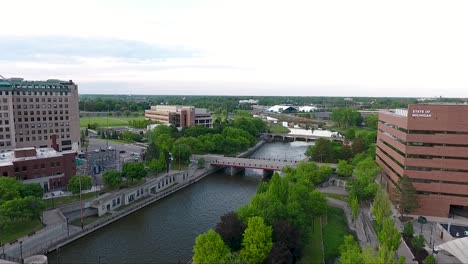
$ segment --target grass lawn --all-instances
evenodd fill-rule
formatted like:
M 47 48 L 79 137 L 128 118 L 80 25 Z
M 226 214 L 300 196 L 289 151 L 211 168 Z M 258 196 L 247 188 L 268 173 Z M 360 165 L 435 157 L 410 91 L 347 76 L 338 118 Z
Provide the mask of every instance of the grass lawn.
M 346 235 L 350 234 L 349 231 L 346 218 L 342 209 L 329 206 L 327 213 L 327 223 L 324 225 L 323 230 L 324 237 L 323 238 L 324 245 L 325 263 L 334 263 L 335 258 L 339 256 L 339 248 L 342 244 Z
M 97 123 L 99 127 L 105 127 L 110 126 L 108 127 L 119 126 L 127 126 L 129 121 L 132 120 L 144 120 L 144 116 L 134 117 L 117 117 L 111 116 L 113 117 L 81 117 L 80 120 L 80 127 L 85 127 L 89 124 Z
M 46 203 L 46 208 L 49 209 L 57 207 L 62 205 L 74 203 L 79 201 L 80 200 L 79 195 L 74 195 L 70 196 L 66 196 L 54 198 L 51 198 L 43 201 Z M 86 193 L 82 194 L 82 200 L 85 200 L 96 196 L 96 192 L 89 192 L 91 193 Z
M 2 244 L 6 243 L 7 242 L 11 242 L 16 240 L 19 238 L 34 232 L 43 228 L 43 225 L 39 219 L 36 219 L 32 220 L 24 220 L 16 221 L 12 223 L 8 224 L 8 226 L 2 230 L 1 231 L 2 236 L 1 239 Z
M 289 129 L 285 127 L 280 124 L 277 124 L 271 123 L 269 126 L 271 133 L 286 134 L 290 132 L 290 130 Z
M 315 218 L 313 230 L 311 228 L 307 236 L 308 240 L 304 248 L 304 254 L 299 264 L 318 263 L 323 263 L 324 259 L 324 254 L 322 246 L 323 245 L 322 238 L 322 227 L 320 222 L 320 218 Z
M 348 202 L 348 196 L 337 194 L 328 193 L 324 193 L 325 196 L 339 200 L 346 202 Z

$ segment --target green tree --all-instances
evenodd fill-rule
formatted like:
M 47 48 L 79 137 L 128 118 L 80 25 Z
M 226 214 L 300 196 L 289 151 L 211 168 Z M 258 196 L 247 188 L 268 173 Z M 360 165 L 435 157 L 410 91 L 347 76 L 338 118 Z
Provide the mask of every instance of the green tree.
M 409 238 L 413 237 L 414 231 L 414 227 L 412 221 L 407 221 L 404 226 L 403 233 L 404 236 L 408 238 Z
M 436 264 L 436 261 L 434 256 L 432 255 L 428 255 L 424 260 L 424 264 Z
M 123 165 L 122 174 L 122 176 L 126 178 L 127 180 L 130 179 L 131 181 L 140 179 L 144 178 L 147 174 L 147 172 L 144 167 L 143 163 L 139 162 L 128 162 Z
M 246 264 L 250 263 L 248 262 L 244 259 L 236 252 L 234 253 L 229 253 L 222 258 L 220 259 L 219 264 Z
M 127 118 L 131 115 L 131 112 L 129 110 L 125 110 L 124 113 Z
M 321 138 L 316 141 L 314 145 L 308 147 L 305 153 L 305 155 L 309 157 L 312 160 L 319 162 L 333 162 L 334 157 L 333 156 L 333 150 L 332 145 L 330 140 L 322 138 Z
M 387 194 L 383 189 L 379 189 L 376 194 L 372 205 L 372 212 L 376 219 L 376 221 L 378 228 L 382 227 L 384 220 L 392 215 L 391 206 L 391 204 Z
M 414 249 L 419 252 L 420 251 L 424 248 L 425 244 L 425 240 L 422 234 L 419 234 L 411 239 L 411 243 Z
M 398 184 L 394 189 L 396 202 L 399 206 L 400 214 L 406 214 L 410 213 L 419 207 L 416 194 L 416 190 L 412 184 L 410 178 L 405 175 L 399 179 Z
M 103 179 L 104 184 L 107 188 L 112 189 L 119 188 L 122 182 L 122 177 L 120 173 L 116 171 L 112 170 L 109 170 L 104 173 L 102 177 Z
M 32 184 L 21 184 L 20 187 L 20 193 L 21 197 L 25 197 L 29 196 L 36 197 L 42 199 L 44 190 L 43 189 L 40 185 L 41 184 L 34 183 L 30 183 Z
M 12 177 L 0 177 L 0 205 L 7 201 L 11 200 L 15 198 L 19 198 L 21 194 L 20 192 L 21 188 L 21 183 L 16 179 Z
M 199 168 L 204 168 L 206 164 L 206 160 L 203 158 L 199 158 L 197 162 L 198 169 Z
M 192 154 L 192 152 L 189 146 L 184 144 L 174 144 L 174 145 L 172 148 L 172 157 L 177 161 L 186 162 L 184 161 L 189 161 Z
M 352 214 L 353 218 L 353 220 L 356 226 L 356 221 L 358 217 L 360 205 L 359 206 L 359 201 L 357 197 L 358 196 L 353 196 L 349 201 Z
M 259 217 L 253 217 L 248 220 L 247 228 L 244 233 L 242 244 L 244 248 L 240 251 L 240 255 L 250 263 L 262 263 L 266 258 L 270 252 L 273 246 L 272 239 L 272 227 L 265 224 L 263 218 Z
M 80 193 L 80 181 L 81 183 L 81 190 L 87 190 L 91 189 L 92 185 L 92 178 L 89 176 L 80 175 L 76 175 L 76 176 L 71 177 L 68 183 L 68 188 L 73 194 L 77 194 Z
M 360 248 L 358 244 L 351 235 L 347 235 L 349 236 L 345 236 L 343 243 L 340 247 L 339 249 L 340 255 L 340 263 L 345 264 L 351 264 L 362 263 L 363 261 Z
M 362 119 L 360 113 L 353 109 L 349 108 L 337 108 L 333 110 L 331 115 L 331 119 L 336 122 L 339 127 L 347 128 L 353 126 L 359 126 L 362 121 Z
M 392 251 L 396 251 L 398 248 L 400 244 L 401 235 L 398 230 L 395 226 L 395 222 L 390 218 L 386 218 L 383 222 L 382 228 L 381 229 L 378 233 L 378 239 L 381 244 L 381 245 L 385 245 Z
M 344 177 L 348 177 L 352 175 L 354 168 L 354 167 L 345 160 L 339 160 L 338 164 L 337 165 L 337 174 Z
M 31 219 L 38 218 L 42 212 L 45 208 L 45 204 L 41 198 L 30 196 L 25 197 L 20 197 L 4 202 L 0 207 L 0 214 L 11 221 L 25 219 Z
M 378 115 L 370 115 L 366 116 L 365 120 L 366 126 L 372 129 L 377 129 L 378 123 Z
M 211 229 L 204 233 L 197 236 L 193 250 L 194 255 L 193 258 L 194 263 L 199 264 L 215 264 L 220 263 L 220 260 L 225 258 L 226 255 L 230 253 L 229 249 L 224 243 L 220 235 Z

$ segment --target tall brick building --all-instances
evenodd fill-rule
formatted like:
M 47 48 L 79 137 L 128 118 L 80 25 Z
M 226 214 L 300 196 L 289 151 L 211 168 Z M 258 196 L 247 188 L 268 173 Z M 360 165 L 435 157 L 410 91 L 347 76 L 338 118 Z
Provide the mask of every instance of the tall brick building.
M 60 151 L 72 150 L 79 151 L 80 129 L 79 130 L 78 90 L 77 85 L 71 81 L 50 80 L 44 81 L 26 81 L 21 78 L 12 78 L 8 79 L 0 79 L 0 152 L 19 148 L 32 147 L 41 148 L 52 147 Z M 53 139 L 56 139 L 56 145 L 53 146 Z
M 468 105 L 444 104 L 416 104 L 404 109 L 379 113 L 378 132 L 376 154 L 376 162 L 382 167 L 390 197 L 394 196 L 393 189 L 399 178 L 405 175 L 409 177 L 417 191 L 420 208 L 415 210 L 413 214 L 447 217 L 452 214 L 468 215 Z

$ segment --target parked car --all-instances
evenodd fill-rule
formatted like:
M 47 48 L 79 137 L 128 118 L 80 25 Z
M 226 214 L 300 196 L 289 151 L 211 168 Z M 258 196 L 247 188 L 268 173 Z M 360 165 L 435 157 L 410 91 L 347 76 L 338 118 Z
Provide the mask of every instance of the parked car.
M 120 150 L 119 153 L 122 153 L 120 154 L 125 153 L 127 152 L 124 150 Z

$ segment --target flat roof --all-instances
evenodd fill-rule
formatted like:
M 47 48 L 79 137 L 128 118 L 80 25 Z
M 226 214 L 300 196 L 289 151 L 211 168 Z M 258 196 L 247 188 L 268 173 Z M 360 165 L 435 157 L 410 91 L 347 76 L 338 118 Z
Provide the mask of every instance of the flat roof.
M 71 81 L 66 81 L 54 79 L 50 79 L 45 81 L 35 80 L 25 80 L 21 78 L 12 78 L 8 79 L 2 79 L 0 82 L 0 90 L 31 91 L 31 89 L 34 91 L 42 90 L 47 91 L 69 91 L 69 85 L 75 84 Z
M 55 150 L 51 148 L 22 148 L 20 149 L 16 149 L 12 151 L 8 151 L 6 152 L 0 153 L 0 167 L 13 165 L 13 162 L 28 160 L 41 159 L 45 158 L 58 157 L 63 156 L 63 154 L 68 153 L 72 153 L 70 152 L 58 152 Z M 35 156 L 25 157 L 16 157 L 15 155 L 15 151 L 22 150 L 32 150 L 34 149 L 36 150 L 36 154 Z

